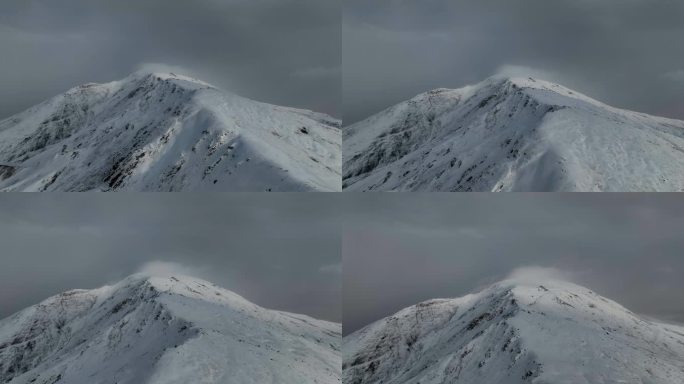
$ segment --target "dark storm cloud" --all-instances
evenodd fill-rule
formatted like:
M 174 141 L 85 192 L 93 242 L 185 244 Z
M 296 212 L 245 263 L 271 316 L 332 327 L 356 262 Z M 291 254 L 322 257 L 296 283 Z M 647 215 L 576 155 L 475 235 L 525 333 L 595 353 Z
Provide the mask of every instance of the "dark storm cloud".
M 184 273 L 207 279 L 267 308 L 281 309 L 341 322 L 341 263 L 339 225 L 334 208 L 337 195 L 319 194 L 168 194 L 139 194 L 77 195 L 65 194 L 27 195 L 9 194 L 0 199 L 0 318 L 63 291 L 76 288 L 92 288 L 117 281 L 139 270 Z
M 684 278 L 684 200 L 677 194 L 446 194 L 344 195 L 344 203 L 347 213 L 343 218 L 343 305 L 345 334 L 421 301 L 438 297 L 460 297 L 503 279 L 516 269 L 526 267 L 556 268 L 576 283 L 590 288 L 638 313 L 666 321 L 684 323 Z
M 379 1 L 349 0 L 344 2 L 342 42 L 343 52 L 343 93 L 345 126 L 401 101 L 438 86 L 456 88 L 477 82 L 500 71 L 520 73 L 528 73 L 568 86 L 612 105 L 663 116 L 684 119 L 684 52 L 681 42 L 684 31 L 684 2 L 677 0 L 647 1 L 643 0 L 606 0 L 600 1 L 578 0 L 458 0 L 383 0 Z
M 190 74 L 223 88 L 257 100 L 283 105 L 302 107 L 336 115 L 340 115 L 340 3 L 335 0 L 105 0 L 101 1 L 81 0 L 3 0 L 0 4 L 0 117 L 6 117 L 77 85 L 88 82 L 106 82 L 124 77 L 144 63 L 160 63 L 183 68 Z

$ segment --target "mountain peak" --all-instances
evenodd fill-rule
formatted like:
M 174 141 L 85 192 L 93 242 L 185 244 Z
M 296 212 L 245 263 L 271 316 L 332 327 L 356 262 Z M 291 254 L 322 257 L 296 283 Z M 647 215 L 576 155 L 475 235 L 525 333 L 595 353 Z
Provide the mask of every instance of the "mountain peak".
M 684 328 L 645 320 L 616 303 L 600 296 L 585 288 L 560 280 L 548 279 L 538 286 L 530 280 L 505 280 L 477 293 L 454 299 L 430 300 L 405 309 L 345 337 L 344 342 L 344 381 L 374 384 L 393 382 L 398 384 L 413 383 L 439 384 L 454 383 L 500 383 L 523 384 L 533 382 L 571 383 L 586 382 L 643 382 L 663 384 L 678 383 L 684 379 Z
M 683 191 L 684 184 L 681 170 L 684 166 L 684 121 L 675 121 L 611 107 L 563 86 L 534 78 L 493 76 L 477 84 L 453 90 L 438 89 L 421 94 L 345 128 L 343 176 L 343 188 L 350 191 L 522 191 Z
M 152 83 L 170 82 L 174 82 L 178 84 L 194 84 L 201 87 L 215 89 L 214 86 L 206 82 L 191 76 L 176 73 L 168 71 L 154 71 L 140 70 L 129 75 L 124 81 L 148 81 Z
M 558 84 L 535 77 L 531 76 L 516 76 L 496 74 L 483 81 L 486 82 L 500 82 L 518 85 L 519 86 L 533 86 L 554 85 L 558 85 Z
M 74 88 L 26 111 L 0 122 L 0 191 L 334 191 L 340 189 L 341 133 L 338 120 L 320 114 L 257 102 L 222 91 L 205 82 L 172 72 L 141 71 L 121 80 L 99 85 L 89 84 Z
M 537 286 L 541 284 L 571 288 L 583 288 L 570 280 L 570 276 L 562 271 L 555 268 L 531 266 L 514 269 L 510 274 L 494 285 L 504 285 L 506 284 L 518 286 Z
M 175 295 L 208 302 L 219 305 L 229 306 L 235 308 L 245 308 L 250 310 L 260 308 L 243 297 L 231 291 L 220 287 L 215 284 L 200 278 L 178 274 L 162 274 L 136 273 L 125 278 L 117 283 L 94 290 L 100 292 L 107 292 L 107 294 L 121 294 L 125 296 L 132 294 L 129 292 L 137 292 L 134 294 L 144 293 L 151 291 L 156 294 L 171 295 Z
M 560 84 L 539 78 L 530 76 L 512 76 L 511 75 L 494 75 L 474 85 L 468 86 L 458 89 L 462 91 L 467 92 L 468 96 L 482 95 L 485 97 L 492 95 L 500 96 L 505 95 L 511 96 L 519 92 L 524 92 L 542 104 L 555 105 L 553 104 L 575 105 L 579 102 L 610 108 L 606 105 L 588 96 Z
M 110 383 L 131 384 L 144 383 L 196 382 L 199 376 L 213 383 L 237 382 L 242 383 L 270 382 L 339 384 L 341 375 L 339 361 L 340 325 L 296 315 L 261 308 L 226 290 L 200 279 L 186 276 L 151 276 L 147 274 L 135 274 L 115 284 L 91 290 L 74 290 L 62 293 L 0 321 L 0 382 L 26 383 Z

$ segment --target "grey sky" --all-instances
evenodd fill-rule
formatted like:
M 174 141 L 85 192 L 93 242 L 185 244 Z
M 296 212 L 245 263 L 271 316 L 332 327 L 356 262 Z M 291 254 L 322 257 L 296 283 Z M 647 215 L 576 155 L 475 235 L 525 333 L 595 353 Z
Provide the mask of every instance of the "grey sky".
M 421 301 L 438 297 L 458 297 L 476 291 L 504 278 L 515 269 L 525 267 L 555 268 L 568 275 L 570 280 L 590 288 L 638 313 L 666 321 L 684 323 L 684 236 L 684 201 L 679 194 L 412 194 L 345 194 L 343 224 L 343 305 L 345 334 Z
M 344 122 L 348 125 L 418 93 L 439 87 L 456 88 L 477 82 L 498 72 L 533 75 L 568 86 L 612 105 L 653 114 L 684 119 L 684 51 L 681 40 L 684 35 L 684 2 L 677 0 L 648 1 L 644 0 L 515 0 L 378 0 L 345 0 L 343 8 L 343 30 L 342 34 Z
M 95 288 L 144 269 L 175 271 L 207 279 L 268 308 L 280 309 L 341 322 L 341 276 L 340 223 L 335 214 L 335 194 L 123 194 L 90 195 L 69 194 L 7 194 L 0 201 L 0 319 L 55 294 L 74 288 Z
M 0 6 L 0 119 L 13 114 L 73 87 L 88 82 L 106 82 L 124 77 L 146 63 L 160 63 L 183 68 L 176 71 L 193 75 L 220 87 L 257 100 L 282 105 L 302 107 L 339 116 L 341 107 L 340 62 L 340 2 L 336 0 L 107 0 L 2 0 Z

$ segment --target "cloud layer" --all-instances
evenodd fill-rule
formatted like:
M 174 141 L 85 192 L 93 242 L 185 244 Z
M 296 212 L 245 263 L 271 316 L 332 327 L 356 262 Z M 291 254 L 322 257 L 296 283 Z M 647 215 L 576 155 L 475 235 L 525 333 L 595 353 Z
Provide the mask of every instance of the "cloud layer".
M 203 80 L 244 96 L 271 103 L 307 108 L 340 116 L 340 72 L 333 69 L 340 67 L 340 2 L 335 0 L 214 0 L 192 1 L 140 0 L 63 0 L 58 2 L 46 0 L 3 0 L 0 6 L 0 120 L 77 85 L 89 82 L 105 82 L 125 77 L 142 63 L 153 62 L 186 68 Z M 319 68 L 316 76 L 296 76 L 312 69 Z
M 684 243 L 680 228 L 684 228 L 684 204 L 677 194 L 460 194 L 410 193 L 406 194 L 345 194 L 343 210 L 343 287 L 344 332 L 348 333 L 410 305 L 435 297 L 459 297 L 508 278 L 533 280 L 543 278 L 563 279 L 586 286 L 634 311 L 663 320 L 684 323 L 684 305 L 680 297 L 684 289 L 684 259 L 681 255 Z
M 672 81 L 684 67 L 684 50 L 679 49 L 684 31 L 684 2 L 677 0 L 650 1 L 640 0 L 606 0 L 598 1 L 576 0 L 487 0 L 427 0 L 423 1 L 383 0 L 377 1 L 349 0 L 344 2 L 342 40 L 344 120 L 347 125 L 429 89 L 443 87 L 456 88 L 483 80 L 505 66 L 531 69 L 530 73 L 564 85 L 615 106 L 658 115 L 684 119 L 684 82 Z
M 175 262 L 170 262 L 159 260 L 153 260 L 145 263 L 134 273 L 152 277 L 168 277 L 180 275 L 183 276 L 188 276 L 207 279 L 212 274 L 208 273 L 210 269 L 206 267 L 190 266 Z
M 39 195 L 9 194 L 0 199 L 0 319 L 59 292 L 77 288 L 93 288 L 117 281 L 133 273 L 154 275 L 185 274 L 203 278 L 235 292 L 264 307 L 285 310 L 341 322 L 341 276 L 335 266 L 341 263 L 338 219 L 334 207 L 335 194 L 106 194 L 98 195 L 52 194 Z
M 561 281 L 572 282 L 573 279 L 571 278 L 569 273 L 556 268 L 550 267 L 527 266 L 523 267 L 519 267 L 514 269 L 504 280 L 522 284 L 534 284 L 546 281 Z

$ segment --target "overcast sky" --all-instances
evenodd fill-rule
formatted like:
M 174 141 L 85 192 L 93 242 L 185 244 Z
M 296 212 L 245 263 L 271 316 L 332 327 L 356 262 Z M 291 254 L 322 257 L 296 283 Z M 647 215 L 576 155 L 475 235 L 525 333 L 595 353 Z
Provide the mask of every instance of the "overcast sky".
M 528 74 L 565 85 L 612 105 L 647 113 L 684 119 L 684 50 L 681 45 L 684 34 L 684 0 L 553 0 L 376 0 L 344 0 L 342 37 L 344 121 L 347 125 L 422 92 L 439 87 L 456 88 L 480 81 L 496 73 Z
M 139 271 L 187 274 L 206 279 L 244 296 L 251 301 L 268 308 L 280 309 L 335 321 L 341 321 L 341 276 L 340 225 L 334 214 L 333 194 L 115 194 L 90 195 L 69 194 L 7 194 L 0 201 L 0 319 L 50 296 L 73 288 L 93 288 L 114 282 Z
M 458 297 L 481 289 L 505 278 L 515 269 L 532 267 L 555 268 L 569 279 L 621 304 L 635 312 L 665 321 L 684 323 L 684 235 L 684 201 L 679 194 L 412 194 L 345 194 L 343 253 L 343 289 L 344 333 L 348 333 L 406 307 L 431 298 Z
M 88 82 L 104 82 L 123 78 L 146 63 L 159 63 L 179 67 L 174 70 L 192 75 L 247 97 L 276 104 L 306 108 L 339 116 L 341 112 L 340 57 L 340 0 L 203 0 L 199 1 L 161 0 L 2 0 L 0 7 L 0 120 L 77 85 Z

